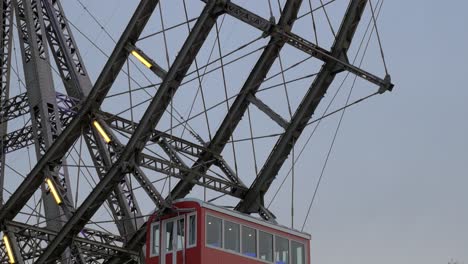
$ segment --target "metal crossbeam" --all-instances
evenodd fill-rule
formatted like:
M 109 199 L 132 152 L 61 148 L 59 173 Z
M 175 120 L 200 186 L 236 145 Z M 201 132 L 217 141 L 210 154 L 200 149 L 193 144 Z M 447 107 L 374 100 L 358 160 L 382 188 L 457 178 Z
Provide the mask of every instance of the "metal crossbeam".
M 7 124 L 3 122 L 3 120 L 7 114 L 5 113 L 4 106 L 9 103 L 11 103 L 9 99 L 10 87 L 10 69 L 11 61 L 12 39 L 12 33 L 11 27 L 13 24 L 13 10 L 11 1 L 0 1 L 0 90 L 0 162 L 0 205 L 3 205 L 3 194 L 5 170 L 5 162 L 4 141 L 7 130 Z
M 242 198 L 247 191 L 247 187 L 238 184 L 233 182 L 221 179 L 215 176 L 211 176 L 207 174 L 202 174 L 191 168 L 183 165 L 178 165 L 173 162 L 162 159 L 145 154 L 140 154 L 139 158 L 137 162 L 140 166 L 170 176 L 183 180 L 185 180 L 185 174 L 195 174 L 198 176 L 196 179 L 192 179 L 192 183 L 215 191 L 233 196 L 233 197 Z
M 236 210 L 247 213 L 251 213 L 258 212 L 260 205 L 263 205 L 263 197 L 272 183 L 307 124 L 336 75 L 335 69 L 337 62 L 333 60 L 324 64 L 295 113 L 285 133 L 280 136 L 269 156 L 243 200 L 236 206 Z M 338 56 L 344 52 L 346 54 L 365 8 L 368 0 L 352 0 L 349 5 L 332 49 L 332 56 Z
M 26 114 L 30 114 L 30 107 L 27 93 L 23 93 L 11 98 L 4 102 L 1 107 L 3 115 L 1 121 L 0 119 L 0 124 L 5 123 Z M 62 114 L 61 118 L 66 118 L 64 115 L 68 116 L 75 115 L 78 109 L 77 106 L 79 100 L 74 98 L 57 92 L 56 95 L 56 100 L 58 111 Z
M 16 130 L 11 132 L 5 135 L 2 142 L 4 151 L 5 153 L 9 153 L 23 148 L 28 146 L 34 144 L 34 130 L 32 125 L 28 125 Z M 59 114 L 62 127 L 65 129 L 70 122 L 74 114 L 74 111 L 63 107 L 58 106 Z
M 122 253 L 128 256 L 138 256 L 138 249 L 134 250 L 130 250 L 123 248 L 125 242 L 118 236 L 112 234 L 90 229 L 84 229 L 81 233 L 82 237 L 76 237 L 74 241 L 76 245 L 81 251 L 86 259 L 86 263 L 90 263 L 90 257 L 94 260 L 98 259 L 105 260 L 110 258 L 118 254 Z M 13 221 L 7 221 L 6 225 L 8 229 L 12 230 L 9 234 L 14 235 L 21 246 L 21 254 L 23 261 L 33 260 L 41 255 L 44 249 L 41 245 L 41 241 L 46 242 L 57 235 L 57 232 L 46 228 Z M 1 244 L 0 247 L 5 248 Z
M 383 79 L 378 77 L 371 73 L 350 64 L 348 61 L 345 52 L 333 54 L 321 47 L 300 37 L 287 29 L 280 27 L 274 24 L 270 21 L 230 1 L 225 6 L 225 11 L 230 15 L 262 31 L 265 35 L 278 36 L 286 40 L 286 43 L 316 58 L 325 62 L 335 62 L 336 71 L 341 71 L 346 70 L 380 87 L 382 92 L 393 89 L 393 84 L 391 84 L 389 77 Z M 201 0 L 205 2 L 207 0 Z
M 5 123 L 8 121 L 29 113 L 29 103 L 27 97 L 27 93 L 24 93 L 17 96 L 12 97 L 5 101 L 2 101 L 1 110 L 2 110 L 2 114 L 1 118 L 0 123 Z
M 82 98 L 88 95 L 92 86 L 86 69 L 80 54 L 62 7 L 60 1 L 56 0 L 40 0 L 42 3 L 42 9 L 41 9 L 48 41 L 61 77 L 64 82 L 65 87 L 69 95 L 76 98 Z
M 159 130 L 154 129 L 149 141 L 159 144 L 163 149 L 165 144 L 169 145 L 172 150 L 189 155 L 196 158 L 199 158 L 203 152 L 210 151 L 207 147 L 200 145 Z M 100 113 L 111 128 L 132 135 L 138 125 L 138 123 L 132 121 L 121 117 L 110 114 L 111 113 L 100 112 Z M 243 183 L 233 171 L 221 155 L 213 154 L 214 164 L 218 166 L 231 181 L 238 184 Z M 167 147 L 165 151 L 168 151 Z
M 288 122 L 282 117 L 267 105 L 262 101 L 255 96 L 251 94 L 248 96 L 248 100 L 253 104 L 260 110 L 266 114 L 268 116 L 280 126 L 286 129 L 288 125 Z

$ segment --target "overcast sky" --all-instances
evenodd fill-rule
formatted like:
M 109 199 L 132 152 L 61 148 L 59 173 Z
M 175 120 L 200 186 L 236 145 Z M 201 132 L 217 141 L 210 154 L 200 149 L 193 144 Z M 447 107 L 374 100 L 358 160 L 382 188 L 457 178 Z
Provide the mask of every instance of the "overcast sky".
M 445 1 L 401 0 L 385 1 L 378 23 L 388 68 L 395 86 L 394 92 L 374 97 L 348 110 L 346 114 L 305 229 L 312 237 L 312 263 L 325 264 L 378 264 L 412 263 L 441 264 L 453 259 L 468 264 L 468 126 L 466 119 L 468 112 L 468 87 L 466 87 L 468 52 L 467 16 L 468 2 L 460 0 Z M 320 147 L 307 149 L 303 162 L 297 165 L 296 214 L 295 226 L 300 228 L 311 196 L 311 189 L 315 187 L 336 124 L 337 118 L 331 120 L 316 140 Z M 119 36 L 138 1 L 118 0 L 83 0 L 116 40 Z M 109 54 L 114 45 L 74 0 L 63 1 L 70 19 L 91 36 L 98 45 Z M 95 79 L 106 59 L 81 37 L 76 36 L 91 75 Z M 288 191 L 282 191 L 272 207 L 282 224 L 290 226 L 290 204 Z M 381 60 L 374 40 L 374 52 L 366 64 L 366 69 L 383 77 Z M 336 0 L 336 15 L 332 20 L 336 26 L 348 1 Z M 265 11 L 266 1 L 236 1 Z M 156 57 L 165 58 L 161 50 L 147 46 L 144 50 Z M 292 30 L 298 33 L 310 28 L 303 22 Z M 249 31 L 234 31 L 232 39 L 242 38 Z M 376 90 L 364 86 L 360 88 L 362 96 Z M 201 9 L 197 0 L 191 12 Z M 286 174 L 283 170 L 278 177 L 281 181 Z M 329 49 L 331 42 L 324 41 L 324 47 Z M 237 78 L 235 70 L 228 73 Z M 311 132 L 306 130 L 303 139 Z M 276 181 L 272 191 L 278 187 Z M 331 16 L 335 14 L 331 6 Z

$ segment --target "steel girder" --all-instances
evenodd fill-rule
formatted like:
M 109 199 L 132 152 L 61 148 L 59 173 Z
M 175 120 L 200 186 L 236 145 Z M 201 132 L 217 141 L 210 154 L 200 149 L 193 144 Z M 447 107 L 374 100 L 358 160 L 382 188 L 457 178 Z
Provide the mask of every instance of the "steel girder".
M 149 140 L 159 145 L 166 152 L 173 162 L 175 162 L 177 167 L 183 171 L 197 173 L 192 169 L 183 164 L 178 156 L 177 152 L 189 155 L 196 158 L 201 158 L 202 153 L 211 151 L 207 147 L 199 145 L 189 141 L 167 133 L 156 129 L 155 128 Z M 224 185 L 225 182 L 229 182 L 233 189 L 237 185 L 239 190 L 245 190 L 246 188 L 238 177 L 232 170 L 222 156 L 215 153 L 213 153 L 214 164 L 219 167 L 228 179 L 229 181 L 220 180 L 220 184 Z M 131 135 L 138 125 L 139 124 L 123 118 L 107 113 L 101 113 L 111 128 Z M 206 181 L 201 181 L 200 185 L 204 186 L 214 184 L 219 180 L 215 177 L 207 177 L 210 179 Z M 234 192 L 230 194 L 237 197 L 241 194 Z M 178 174 L 173 176 L 179 178 L 184 176 Z M 204 173 L 198 175 L 203 178 Z M 145 167 L 144 165 L 140 164 L 140 165 Z M 146 167 L 151 169 L 152 167 Z
M 263 204 L 263 197 L 267 191 L 297 141 L 324 95 L 337 74 L 337 62 L 332 60 L 325 63 L 296 111 L 285 132 L 278 140 L 264 165 L 257 176 L 243 200 L 237 205 L 236 210 L 247 213 L 251 213 L 258 212 L 259 206 Z M 353 0 L 350 3 L 341 26 L 331 50 L 331 56 L 336 58 L 341 57 L 346 57 L 347 50 L 350 46 L 354 34 L 366 6 L 368 0 Z
M 42 11 L 45 29 L 48 41 L 54 56 L 55 61 L 68 94 L 72 97 L 81 99 L 87 96 L 92 88 L 92 84 L 80 54 L 64 12 L 59 0 L 41 0 L 42 6 Z
M 5 113 L 4 106 L 10 102 L 9 98 L 10 82 L 10 71 L 12 42 L 12 32 L 11 27 L 13 24 L 12 6 L 11 1 L 7 0 L 0 1 L 0 79 L 0 122 L 4 119 L 6 114 Z M 3 195 L 5 171 L 5 141 L 7 130 L 7 124 L 2 122 L 0 125 L 0 205 L 3 205 Z
M 119 237 L 112 234 L 90 229 L 85 229 L 81 231 L 82 237 L 77 237 L 74 241 L 76 245 L 81 251 L 86 262 L 87 263 L 100 263 L 120 253 L 130 256 L 138 256 L 138 249 L 134 251 L 128 250 L 122 247 L 125 242 Z M 43 250 L 42 244 L 49 241 L 58 234 L 56 232 L 42 227 L 34 226 L 18 222 L 9 221 L 5 223 L 8 231 L 9 230 L 9 236 L 16 239 L 18 247 L 17 250 L 23 261 L 30 261 L 40 256 Z M 8 263 L 7 258 L 1 258 L 5 261 L 0 261 L 0 263 Z M 2 243 L 0 247 L 4 248 Z
M 182 173 L 197 172 L 179 162 L 180 158 L 176 158 L 178 152 L 199 158 L 204 151 L 209 151 L 208 148 L 158 130 L 154 130 L 150 138 L 151 141 L 161 146 L 176 164 L 170 162 L 150 155 L 144 155 L 138 160 L 138 164 L 145 168 L 162 173 L 168 173 L 174 177 L 181 179 L 184 177 Z M 224 180 L 218 177 L 198 173 L 200 178 L 193 181 L 198 185 L 239 198 L 242 198 L 248 187 L 239 184 L 240 181 L 228 166 L 226 161 L 220 156 L 214 153 L 215 164 L 224 172 L 228 180 Z M 19 130 L 9 133 L 5 142 L 5 148 L 7 153 L 27 146 L 33 143 L 33 132 L 31 126 L 27 126 Z M 102 116 L 103 120 L 113 129 L 131 135 L 139 124 L 124 118 L 100 111 L 97 116 Z M 76 106 L 79 100 L 57 93 L 57 100 L 63 127 L 66 127 L 73 116 L 76 115 Z M 87 144 L 91 145 L 89 148 L 94 159 L 96 168 L 100 174 L 104 175 L 106 170 L 106 166 L 103 159 L 98 152 L 95 140 L 97 137 L 88 138 Z M 145 177 L 138 182 L 145 182 L 142 186 L 154 201 L 157 196 L 153 195 L 154 190 L 144 174 L 139 173 L 140 169 L 138 172 L 133 172 L 136 178 Z M 24 108 L 28 108 L 26 94 L 21 94 L 14 100 L 17 105 L 24 105 Z M 86 138 L 90 133 L 84 133 Z M 124 148 L 120 143 L 118 148 Z M 111 134 L 111 130 L 106 130 Z M 127 204 L 132 204 L 130 200 Z
M 163 82 L 157 92 L 141 119 L 140 124 L 135 131 L 118 159 L 107 173 L 83 202 L 64 226 L 61 231 L 48 246 L 42 255 L 36 262 L 38 264 L 45 263 L 57 258 L 60 253 L 69 245 L 73 238 L 81 229 L 102 204 L 114 186 L 118 184 L 123 175 L 128 172 L 128 164 L 132 164 L 143 149 L 154 129 L 181 83 L 202 45 L 206 39 L 217 18 L 218 12 L 218 1 L 212 1 L 206 5 L 176 58 Z
M 16 14 L 23 66 L 24 73 L 32 124 L 33 140 L 35 144 L 36 156 L 38 160 L 62 131 L 62 127 L 53 82 L 48 53 L 48 48 L 44 36 L 42 15 L 40 11 L 40 2 L 33 0 L 13 0 L 12 2 Z M 45 176 L 54 186 L 48 186 L 43 182 L 41 187 L 47 226 L 52 230 L 59 230 L 64 222 L 71 214 L 73 203 L 68 175 L 68 169 L 65 167 L 60 168 L 46 168 L 44 171 Z M 84 261 L 74 246 L 62 254 L 62 260 L 73 258 L 78 263 L 83 263 Z M 63 204 L 57 204 L 48 188 L 55 188 L 58 192 Z M 64 159 L 63 164 L 67 163 Z
M 380 91 L 383 92 L 387 90 L 391 90 L 393 87 L 388 76 L 384 79 L 375 76 L 375 75 L 357 67 L 349 63 L 346 56 L 342 57 L 335 57 L 327 50 L 315 44 L 304 39 L 290 31 L 286 31 L 274 24 L 270 21 L 232 2 L 228 2 L 225 7 L 225 12 L 238 19 L 260 30 L 265 34 L 274 36 L 275 35 L 280 36 L 285 40 L 287 44 L 312 56 L 324 62 L 334 61 L 337 65 L 337 70 L 341 71 L 346 70 L 382 88 Z M 206 2 L 206 0 L 201 1 Z
M 247 79 L 235 100 L 232 104 L 226 116 L 208 146 L 209 151 L 205 151 L 192 167 L 198 173 L 189 173 L 184 176 L 184 180 L 179 182 L 174 188 L 171 193 L 171 197 L 175 199 L 185 197 L 195 185 L 194 182 L 198 179 L 200 174 L 205 174 L 211 165 L 214 155 L 220 155 L 248 107 L 250 102 L 249 97 L 257 91 L 277 57 L 278 57 L 281 49 L 284 45 L 286 40 L 273 36 L 264 50 Z M 284 8 L 280 19 L 277 26 L 287 31 L 290 30 L 296 18 L 302 1 L 298 0 L 288 0 Z M 247 19 L 250 21 L 259 21 L 256 19 Z M 270 215 L 268 212 L 264 211 L 264 215 Z

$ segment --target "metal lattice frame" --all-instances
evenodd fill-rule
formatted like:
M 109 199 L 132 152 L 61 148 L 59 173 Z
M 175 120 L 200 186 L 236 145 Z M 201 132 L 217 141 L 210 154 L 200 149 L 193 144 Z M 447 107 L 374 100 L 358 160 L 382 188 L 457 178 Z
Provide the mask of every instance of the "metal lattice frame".
M 159 210 L 169 209 L 172 200 L 187 196 L 195 185 L 201 186 L 219 193 L 237 197 L 240 201 L 235 210 L 247 213 L 257 213 L 267 220 L 274 221 L 274 215 L 264 207 L 264 196 L 338 72 L 348 71 L 378 86 L 381 93 L 392 89 L 389 75 L 382 79 L 350 64 L 347 59 L 347 52 L 368 0 L 351 0 L 330 52 L 298 36 L 291 31 L 301 6 L 302 0 L 287 0 L 277 24 L 229 1 L 219 0 L 203 0 L 206 4 L 173 63 L 167 71 L 136 47 L 136 43 L 159 2 L 155 0 L 142 0 L 120 38 L 97 80 L 92 84 L 60 2 L 56 0 L 2 0 L 1 4 L 0 65 L 1 69 L 0 124 L 1 141 L 0 188 L 3 188 L 6 154 L 34 144 L 38 162 L 5 204 L 0 194 L 0 222 L 3 232 L 11 238 L 14 253 L 20 263 L 31 261 L 38 263 L 72 260 L 78 263 L 114 263 L 139 257 L 146 225 L 130 185 L 130 175 L 134 177 Z M 270 39 L 212 139 L 204 146 L 155 129 L 220 15 L 227 14 L 259 30 Z M 256 93 L 286 44 L 325 62 L 290 121 L 283 118 L 257 97 Z M 221 155 L 251 103 L 285 130 L 278 139 L 267 160 L 250 187 L 246 186 Z M 101 105 L 128 58 L 130 52 L 135 49 L 153 64 L 152 71 L 162 82 L 139 123 L 100 110 Z M 64 156 L 80 136 L 84 138 L 100 180 L 78 208 L 74 208 Z M 12 40 L 13 8 L 16 14 L 27 92 L 11 98 L 9 92 Z M 40 186 L 45 203 L 47 228 L 14 222 L 15 218 Z M 109 205 L 119 231 L 119 236 L 85 228 L 86 224 L 105 201 Z M 180 179 L 165 199 L 147 177 L 142 168 Z M 53 85 L 48 44 L 66 90 L 68 95 L 57 93 Z M 7 134 L 7 122 L 26 114 L 32 114 L 32 123 Z M 54 202 L 44 183 L 45 178 L 53 180 L 64 202 L 61 206 Z M 148 143 L 159 145 L 170 160 L 166 160 L 143 152 Z M 106 142 L 91 125 L 93 121 L 99 122 L 112 139 L 111 143 Z M 213 164 L 223 172 L 225 178 L 210 174 L 209 170 Z M 189 155 L 196 160 L 191 167 L 186 164 L 179 154 Z M 128 135 L 130 139 L 123 145 L 113 131 Z M 4 245 L 0 244 L 0 257 L 6 259 Z

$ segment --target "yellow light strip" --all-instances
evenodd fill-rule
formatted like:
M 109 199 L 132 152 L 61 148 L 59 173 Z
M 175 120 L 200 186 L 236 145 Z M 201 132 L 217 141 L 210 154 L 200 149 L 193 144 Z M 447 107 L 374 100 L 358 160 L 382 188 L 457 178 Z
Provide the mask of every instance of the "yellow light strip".
M 111 142 L 111 138 L 110 138 L 102 127 L 99 123 L 99 122 L 95 120 L 94 122 L 93 120 L 93 124 L 97 130 L 103 138 L 107 144 L 108 143 Z
M 3 236 L 3 239 L 6 249 L 9 260 L 9 263 L 16 263 L 15 259 L 11 246 L 9 239 L 5 233 Z
M 130 53 L 135 57 L 142 63 L 147 67 L 150 68 L 152 67 L 152 64 L 146 59 L 135 50 L 134 50 Z
M 62 200 L 58 192 L 51 179 L 47 178 L 46 177 L 46 182 L 57 204 L 61 205 L 62 204 Z

